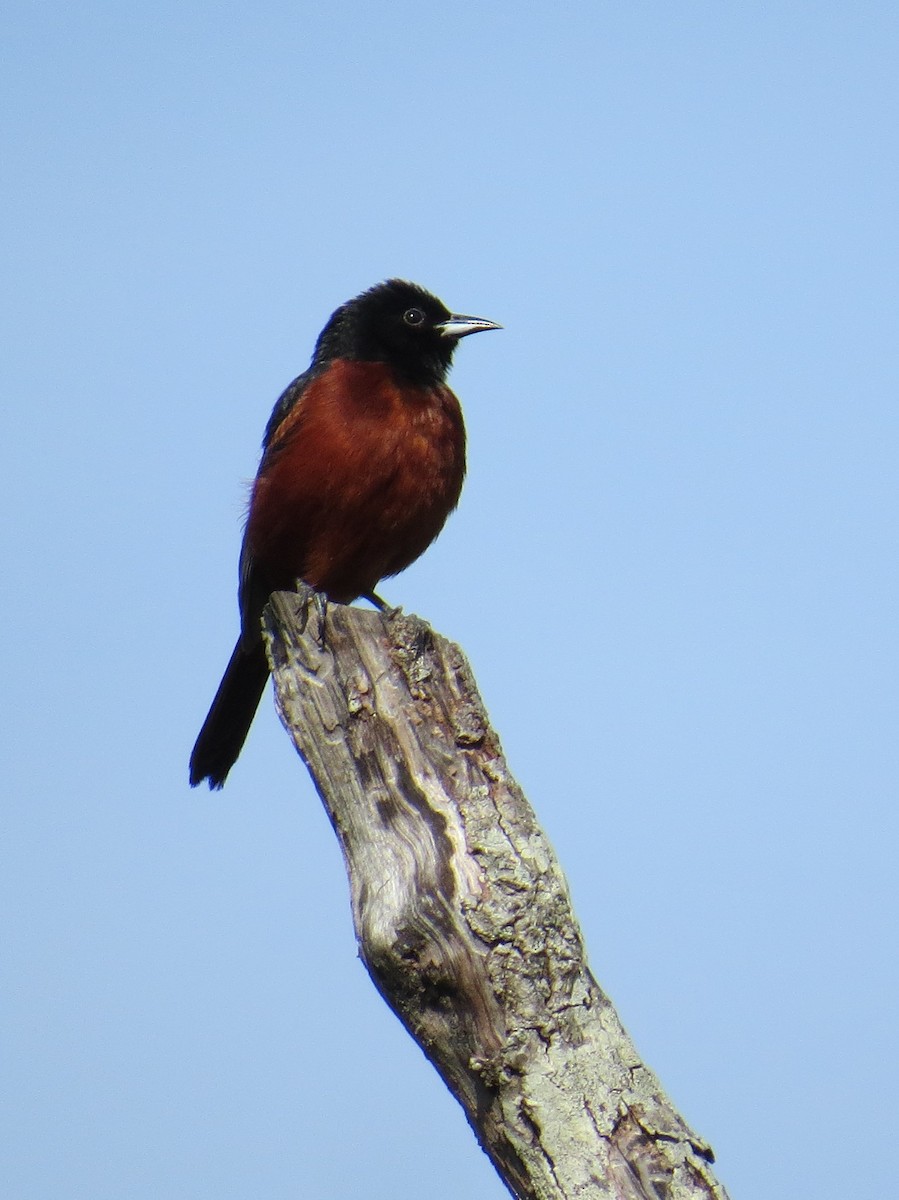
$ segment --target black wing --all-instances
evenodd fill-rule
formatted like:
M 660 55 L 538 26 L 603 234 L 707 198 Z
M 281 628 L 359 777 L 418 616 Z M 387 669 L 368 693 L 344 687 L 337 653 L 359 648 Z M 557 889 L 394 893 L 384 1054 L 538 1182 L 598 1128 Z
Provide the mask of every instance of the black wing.
M 291 382 L 278 399 L 274 407 L 265 429 L 262 445 L 263 451 L 267 451 L 273 447 L 273 440 L 279 427 L 301 398 L 314 373 L 311 367 Z

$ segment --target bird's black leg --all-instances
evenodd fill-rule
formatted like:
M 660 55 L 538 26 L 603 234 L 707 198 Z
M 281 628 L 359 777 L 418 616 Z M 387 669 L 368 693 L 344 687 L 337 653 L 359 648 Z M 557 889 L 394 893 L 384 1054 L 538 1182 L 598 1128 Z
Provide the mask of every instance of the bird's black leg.
M 297 582 L 297 590 L 302 599 L 303 613 L 300 628 L 301 633 L 305 632 L 309 620 L 310 610 L 314 608 L 318 621 L 318 633 L 316 639 L 321 649 L 325 649 L 326 639 L 326 623 L 328 599 L 326 593 L 316 590 L 301 580 Z
M 319 591 L 313 591 L 313 603 L 316 609 L 319 623 L 319 631 L 318 640 L 320 648 L 324 651 L 326 643 L 326 623 L 328 603 L 327 595 L 323 592 Z
M 373 591 L 363 593 L 363 598 L 367 600 L 389 619 L 393 619 L 402 611 L 401 606 L 391 606 Z

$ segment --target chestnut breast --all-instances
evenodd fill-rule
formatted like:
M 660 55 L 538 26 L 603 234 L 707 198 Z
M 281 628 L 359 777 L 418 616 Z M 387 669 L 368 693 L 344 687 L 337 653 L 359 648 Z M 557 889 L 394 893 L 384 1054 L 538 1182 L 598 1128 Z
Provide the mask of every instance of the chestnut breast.
M 459 498 L 465 471 L 465 433 L 459 402 L 446 385 L 414 386 L 397 379 L 388 364 L 336 360 L 310 382 L 274 434 L 265 453 L 252 492 L 245 542 L 255 569 L 273 590 L 293 587 L 299 577 L 341 603 L 373 590 L 380 579 L 397 573 L 414 561 L 436 537 Z

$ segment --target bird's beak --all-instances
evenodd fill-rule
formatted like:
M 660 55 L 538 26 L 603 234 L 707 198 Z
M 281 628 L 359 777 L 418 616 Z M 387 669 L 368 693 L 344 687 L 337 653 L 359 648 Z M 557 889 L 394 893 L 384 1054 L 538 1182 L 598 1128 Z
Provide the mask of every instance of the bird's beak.
M 498 323 L 482 318 L 457 314 L 453 314 L 444 321 L 434 326 L 437 331 L 444 336 L 457 340 L 463 337 L 477 332 L 503 328 Z

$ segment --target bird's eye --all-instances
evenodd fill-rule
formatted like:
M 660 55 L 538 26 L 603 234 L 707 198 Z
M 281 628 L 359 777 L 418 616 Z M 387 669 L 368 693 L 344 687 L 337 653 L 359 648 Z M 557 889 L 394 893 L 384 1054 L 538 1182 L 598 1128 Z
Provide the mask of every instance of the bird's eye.
M 425 314 L 421 309 L 413 307 L 405 311 L 403 315 L 403 319 L 406 324 L 413 327 L 420 326 L 425 320 Z

